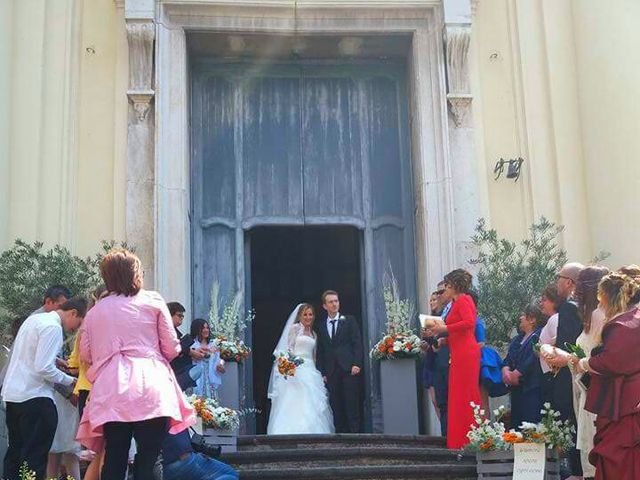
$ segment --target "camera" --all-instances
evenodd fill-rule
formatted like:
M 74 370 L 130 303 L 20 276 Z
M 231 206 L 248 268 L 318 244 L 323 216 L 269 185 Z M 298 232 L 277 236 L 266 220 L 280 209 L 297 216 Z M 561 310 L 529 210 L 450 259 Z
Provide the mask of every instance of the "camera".
M 200 453 L 208 457 L 213 458 L 219 458 L 221 454 L 221 447 L 216 445 L 207 444 L 204 437 L 201 434 L 193 433 L 191 440 L 192 447 L 195 452 Z

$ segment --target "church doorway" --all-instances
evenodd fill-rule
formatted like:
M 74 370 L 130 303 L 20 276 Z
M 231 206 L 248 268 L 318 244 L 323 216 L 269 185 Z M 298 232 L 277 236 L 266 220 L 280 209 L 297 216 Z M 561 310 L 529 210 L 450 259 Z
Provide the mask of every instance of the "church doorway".
M 272 354 L 289 314 L 299 302 L 311 303 L 316 310 L 316 322 L 322 321 L 325 317 L 320 298 L 322 292 L 329 289 L 339 292 L 341 303 L 341 311 L 356 316 L 362 329 L 362 291 L 361 258 L 362 234 L 357 228 L 346 226 L 296 226 L 292 227 L 269 226 L 254 228 L 247 233 L 250 250 L 250 280 L 251 304 L 256 312 L 252 327 L 253 369 L 253 396 L 255 405 L 260 411 L 256 418 L 256 433 L 266 433 L 270 404 L 267 398 L 268 383 L 272 365 Z

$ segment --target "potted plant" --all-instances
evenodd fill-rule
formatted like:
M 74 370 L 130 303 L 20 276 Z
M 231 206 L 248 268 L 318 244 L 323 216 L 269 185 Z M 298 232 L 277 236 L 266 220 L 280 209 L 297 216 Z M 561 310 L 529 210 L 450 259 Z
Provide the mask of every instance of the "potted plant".
M 419 434 L 416 361 L 421 355 L 421 340 L 414 332 L 410 323 L 415 320 L 415 307 L 412 301 L 400 297 L 397 281 L 392 273 L 383 278 L 383 294 L 386 316 L 386 330 L 381 340 L 376 343 L 370 352 L 370 357 L 374 360 L 380 360 L 381 391 L 383 412 L 384 433 L 391 434 Z M 397 394 L 403 392 L 402 396 Z
M 232 295 L 232 300 L 226 304 L 220 298 L 220 288 L 219 283 L 215 282 L 212 287 L 211 296 L 211 306 L 209 314 L 209 322 L 215 346 L 220 350 L 221 357 L 226 363 L 226 371 L 220 391 L 220 401 L 224 404 L 236 409 L 240 407 L 240 365 L 249 357 L 251 350 L 242 339 L 246 328 L 252 321 L 255 313 L 250 309 L 245 313 L 241 311 L 243 293 L 239 291 Z
M 221 446 L 224 453 L 237 451 L 237 431 L 240 425 L 240 421 L 242 417 L 255 411 L 254 409 L 238 410 L 221 406 L 217 400 L 210 398 L 193 395 L 187 398 L 194 408 L 197 416 L 198 423 L 195 430 L 201 432 L 205 441 L 210 444 Z
M 485 417 L 485 413 L 479 406 L 472 403 L 471 406 L 474 410 L 474 416 L 475 424 L 467 435 L 470 441 L 467 449 L 476 453 L 478 478 L 494 478 L 501 473 L 504 477 L 499 478 L 511 478 L 514 470 L 514 454 L 513 445 L 520 443 L 546 444 L 545 480 L 559 480 L 559 457 L 561 453 L 573 446 L 572 435 L 574 428 L 568 421 L 562 421 L 558 420 L 559 413 L 552 410 L 550 404 L 546 403 L 542 411 L 542 420 L 538 423 L 525 422 L 519 426 L 519 431 L 513 430 L 506 431 L 505 427 L 501 420 L 505 412 L 504 406 L 493 412 L 497 419 L 493 422 Z

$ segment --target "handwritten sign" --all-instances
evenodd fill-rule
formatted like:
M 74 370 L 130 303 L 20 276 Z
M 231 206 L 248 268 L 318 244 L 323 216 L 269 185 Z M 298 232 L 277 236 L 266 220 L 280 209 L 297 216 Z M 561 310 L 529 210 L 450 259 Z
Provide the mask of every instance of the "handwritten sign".
M 536 443 L 522 443 L 518 444 L 514 444 L 514 467 L 513 480 L 544 480 L 545 476 L 545 445 Z

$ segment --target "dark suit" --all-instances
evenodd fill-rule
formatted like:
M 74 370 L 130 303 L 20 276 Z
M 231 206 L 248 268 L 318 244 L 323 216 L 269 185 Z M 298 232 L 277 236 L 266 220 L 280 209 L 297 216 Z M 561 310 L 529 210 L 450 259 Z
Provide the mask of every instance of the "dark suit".
M 351 371 L 352 367 L 356 366 L 362 369 L 363 361 L 363 349 L 360 330 L 355 318 L 351 316 L 344 316 L 344 320 L 339 320 L 336 325 L 335 337 L 331 338 L 328 330 L 326 316 L 316 323 L 318 337 L 317 366 L 323 376 L 327 378 L 327 387 L 334 416 L 334 424 L 338 433 L 357 433 L 360 429 L 359 389 L 360 375 L 352 376 Z
M 552 408 L 560 413 L 560 420 L 570 420 L 575 427 L 576 424 L 576 418 L 573 406 L 573 395 L 572 391 L 573 385 L 572 375 L 568 368 L 562 368 L 558 373 L 551 381 L 551 402 Z M 556 342 L 556 346 L 565 350 L 565 343 L 571 344 L 575 344 L 578 337 L 582 331 L 583 327 L 578 312 L 576 304 L 571 301 L 565 301 L 558 308 L 558 322 Z M 572 475 L 582 476 L 582 471 L 579 451 L 573 447 L 567 454 Z M 575 443 L 576 437 L 574 432 L 573 439 Z
M 170 363 L 180 387 L 183 391 L 196 386 L 196 384 L 190 376 L 189 372 L 194 365 L 190 356 L 190 348 L 194 341 L 190 335 L 184 335 L 176 328 L 176 332 L 181 345 L 181 353 L 173 360 Z

